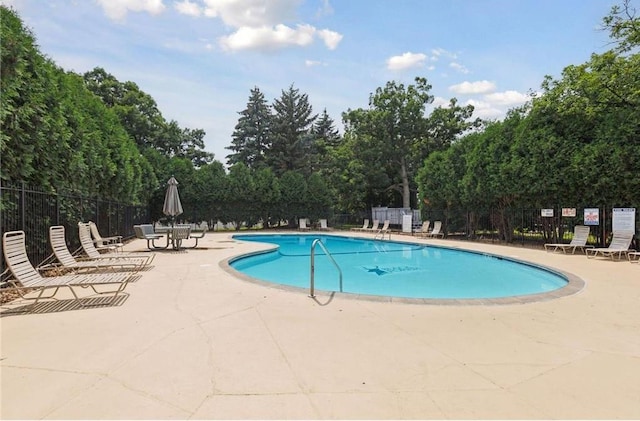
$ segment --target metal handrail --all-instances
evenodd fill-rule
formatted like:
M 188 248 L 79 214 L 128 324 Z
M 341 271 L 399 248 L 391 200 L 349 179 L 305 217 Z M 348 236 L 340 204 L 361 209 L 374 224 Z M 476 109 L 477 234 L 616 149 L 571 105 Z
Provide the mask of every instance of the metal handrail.
M 318 243 L 325 253 L 338 270 L 339 274 L 339 280 L 340 292 L 343 292 L 343 275 L 341 269 L 331 254 L 322 242 L 321 239 L 315 239 L 312 244 L 311 248 L 310 259 L 310 292 L 309 297 L 314 298 L 315 296 L 315 248 Z

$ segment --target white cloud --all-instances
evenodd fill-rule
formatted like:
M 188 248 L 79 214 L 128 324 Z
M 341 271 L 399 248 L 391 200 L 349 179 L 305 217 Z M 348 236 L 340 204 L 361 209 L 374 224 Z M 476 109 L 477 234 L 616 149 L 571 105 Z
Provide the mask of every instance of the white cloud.
M 502 110 L 495 107 L 491 103 L 482 101 L 472 100 L 468 100 L 464 105 L 472 105 L 474 108 L 474 117 L 485 119 L 496 119 L 504 116 L 505 112 Z
M 202 8 L 199 5 L 188 0 L 184 0 L 179 2 L 174 3 L 174 7 L 179 13 L 187 15 L 196 17 L 201 16 L 204 12 Z
M 440 48 L 436 48 L 431 50 L 431 60 L 434 61 L 438 61 L 438 59 L 442 56 L 447 57 L 451 59 L 457 59 L 457 55 L 444 49 Z
M 326 66 L 327 64 L 323 62 L 319 61 L 309 60 L 305 60 L 305 66 L 309 67 L 322 66 Z
M 284 23 L 297 20 L 297 10 L 303 0 L 181 0 L 173 4 L 179 13 L 196 17 L 204 16 L 211 18 L 218 18 L 233 31 L 228 35 L 219 38 L 219 43 L 222 49 L 229 51 L 242 50 L 275 50 L 295 46 L 308 46 L 317 38 L 321 40 L 329 50 L 335 50 L 344 36 L 340 33 L 327 29 L 319 30 L 308 24 L 300 23 L 295 26 Z M 332 10 L 328 0 L 324 0 L 322 6 L 323 13 L 330 13 Z M 106 2 L 110 0 L 100 0 Z
M 387 61 L 387 69 L 392 70 L 403 70 L 413 68 L 423 67 L 427 58 L 425 54 L 419 53 L 415 53 L 407 52 L 401 55 L 390 57 Z
M 449 106 L 450 102 L 449 100 L 442 97 L 436 96 L 433 101 L 432 104 L 432 105 L 434 108 L 438 107 L 442 107 L 444 108 Z
M 449 65 L 450 67 L 459 72 L 464 74 L 468 74 L 469 72 L 469 70 L 464 66 L 456 62 L 451 62 Z
M 324 42 L 328 49 L 332 50 L 336 49 L 338 45 L 341 41 L 343 37 L 343 35 L 333 31 L 327 29 L 323 29 L 318 31 L 318 35 Z
M 490 102 L 495 104 L 506 105 L 511 105 L 522 104 L 528 101 L 531 98 L 527 95 L 516 91 L 510 90 L 509 91 L 492 93 L 485 95 L 485 99 Z
M 310 45 L 313 41 L 315 30 L 311 25 L 300 25 L 295 29 L 289 27 L 280 23 L 274 27 L 241 27 L 234 33 L 219 40 L 221 47 L 226 50 L 249 50 L 262 49 L 271 50 L 278 49 L 290 46 L 305 46 Z
M 204 0 L 205 6 L 205 15 L 211 17 L 219 17 L 226 24 L 234 28 L 271 26 L 288 21 L 295 20 L 297 8 L 302 0 Z
M 155 15 L 162 13 L 164 11 L 165 7 L 162 0 L 96 0 L 102 7 L 107 16 L 111 19 L 116 20 L 123 20 L 129 11 L 138 12 L 146 12 Z
M 466 81 L 462 83 L 450 86 L 449 89 L 450 90 L 457 94 L 462 94 L 466 95 L 471 94 L 487 94 L 492 92 L 496 89 L 495 83 L 485 80 L 480 81 L 472 82 Z

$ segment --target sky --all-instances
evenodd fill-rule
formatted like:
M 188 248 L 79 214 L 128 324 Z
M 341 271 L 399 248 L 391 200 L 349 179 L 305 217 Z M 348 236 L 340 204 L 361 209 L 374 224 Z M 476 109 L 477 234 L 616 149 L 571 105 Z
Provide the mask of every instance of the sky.
M 593 53 L 602 53 L 612 47 L 607 32 L 602 29 L 602 18 L 620 1 L 610 0 L 0 0 L 1 4 L 14 8 L 35 36 L 41 52 L 65 70 L 83 73 L 100 66 L 122 82 L 132 81 L 154 98 L 166 121 L 175 120 L 181 127 L 205 130 L 205 149 L 225 164 L 234 129 L 254 87 L 258 87 L 270 104 L 292 86 L 307 96 L 315 114 L 326 110 L 341 131 L 343 111 L 367 107 L 370 95 L 391 80 L 408 85 L 417 77 L 427 77 L 435 100 L 431 106 L 446 106 L 454 96 L 460 105 L 474 104 L 476 117 L 501 120 L 508 110 L 523 104 L 532 92 L 538 92 L 546 74 L 558 79 L 566 66 L 585 63 Z

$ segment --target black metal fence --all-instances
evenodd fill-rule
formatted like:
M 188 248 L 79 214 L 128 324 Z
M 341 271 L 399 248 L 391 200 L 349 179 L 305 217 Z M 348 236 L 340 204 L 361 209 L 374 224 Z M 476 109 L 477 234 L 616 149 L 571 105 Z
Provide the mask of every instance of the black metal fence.
M 424 213 L 423 219 L 443 221 L 443 229 L 448 237 L 477 241 L 486 241 L 535 246 L 541 246 L 546 243 L 569 242 L 572 238 L 574 227 L 578 225 L 589 225 L 591 233 L 589 239 L 588 244 L 605 247 L 608 243 L 612 233 L 612 207 L 598 208 L 598 221 L 585 221 L 585 209 L 579 208 L 566 209 L 564 217 L 562 207 L 547 208 L 547 215 L 543 215 L 543 209 L 511 209 L 461 210 L 457 209 L 439 210 L 430 210 Z M 635 233 L 640 232 L 640 219 L 636 214 L 635 223 Z M 636 236 L 632 245 L 633 249 L 638 247 L 639 238 Z
M 78 234 L 78 222 L 92 221 L 96 223 L 100 232 L 104 236 L 121 235 L 125 238 L 134 236 L 133 225 L 149 221 L 149 211 L 147 206 L 134 206 L 96 198 L 91 198 L 70 194 L 59 193 L 55 194 L 27 186 L 23 183 L 0 182 L 0 230 L 2 234 L 9 231 L 20 230 L 25 231 L 27 250 L 30 260 L 36 266 L 47 258 L 51 253 L 48 236 L 49 227 L 53 225 L 65 225 L 67 243 L 70 250 L 75 251 L 80 245 Z M 4 271 L 6 263 L 3 258 L 0 267 L 0 272 Z
M 458 209 L 430 209 L 422 212 L 422 220 L 430 220 L 433 227 L 433 221 L 440 220 L 443 224 L 443 230 L 447 238 L 474 241 L 541 247 L 546 243 L 568 242 L 572 239 L 573 230 L 576 225 L 585 225 L 583 208 L 574 208 L 575 212 L 564 212 L 572 216 L 563 216 L 563 207 L 551 208 L 554 216 L 542 216 L 542 209 L 480 209 L 476 210 Z M 605 247 L 608 243 L 612 232 L 612 207 L 598 209 L 599 218 L 596 225 L 590 225 L 590 235 L 588 244 Z M 370 212 L 357 215 L 339 214 L 330 219 L 330 224 L 337 228 L 360 227 L 364 218 L 372 219 Z M 636 236 L 631 248 L 640 249 L 640 238 L 637 234 L 640 230 L 640 215 L 636 214 L 635 223 Z M 401 226 L 391 226 L 399 230 Z M 636 213 L 640 208 L 635 205 Z M 587 226 L 592 221 L 587 221 Z
M 49 227 L 53 225 L 65 225 L 68 246 L 73 251 L 79 247 L 77 222 L 95 221 L 102 236 L 121 235 L 125 238 L 134 237 L 133 225 L 151 221 L 148 207 L 127 205 L 118 202 L 61 193 L 54 194 L 18 183 L 0 182 L 0 233 L 21 229 L 26 233 L 28 255 L 33 265 L 38 265 L 51 254 L 48 238 Z M 562 216 L 562 208 L 554 207 L 552 216 L 542 216 L 541 209 L 480 209 L 471 211 L 466 209 L 430 209 L 422 212 L 422 219 L 432 221 L 441 220 L 447 238 L 538 247 L 550 242 L 569 242 L 575 225 L 584 224 L 584 209 L 575 209 L 575 216 Z M 597 225 L 592 225 L 589 244 L 604 246 L 608 243 L 612 229 L 612 207 L 599 208 L 599 219 Z M 360 226 L 364 218 L 371 218 L 371 213 L 363 212 L 358 214 L 335 214 L 329 220 L 330 226 L 339 229 Z M 635 233 L 640 232 L 640 217 L 635 217 Z M 640 239 L 637 235 L 631 247 L 640 249 Z M 6 262 L 1 258 L 0 271 L 4 271 Z

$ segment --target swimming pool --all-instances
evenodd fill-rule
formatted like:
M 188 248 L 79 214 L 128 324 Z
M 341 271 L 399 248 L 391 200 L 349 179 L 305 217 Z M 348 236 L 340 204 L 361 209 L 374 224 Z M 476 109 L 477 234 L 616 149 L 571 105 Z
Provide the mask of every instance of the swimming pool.
M 273 235 L 235 235 L 233 239 L 273 244 L 278 246 L 268 251 L 232 259 L 229 263 L 230 267 L 250 277 L 272 283 L 308 289 L 310 282 L 310 250 L 314 239 L 320 239 L 343 273 L 342 289 L 338 270 L 320 246 L 315 248 L 315 288 L 320 290 L 389 297 L 466 300 L 489 299 L 543 294 L 561 289 L 569 283 L 566 275 L 546 268 L 494 255 L 414 243 L 386 241 L 331 235 L 295 234 L 277 234 Z

